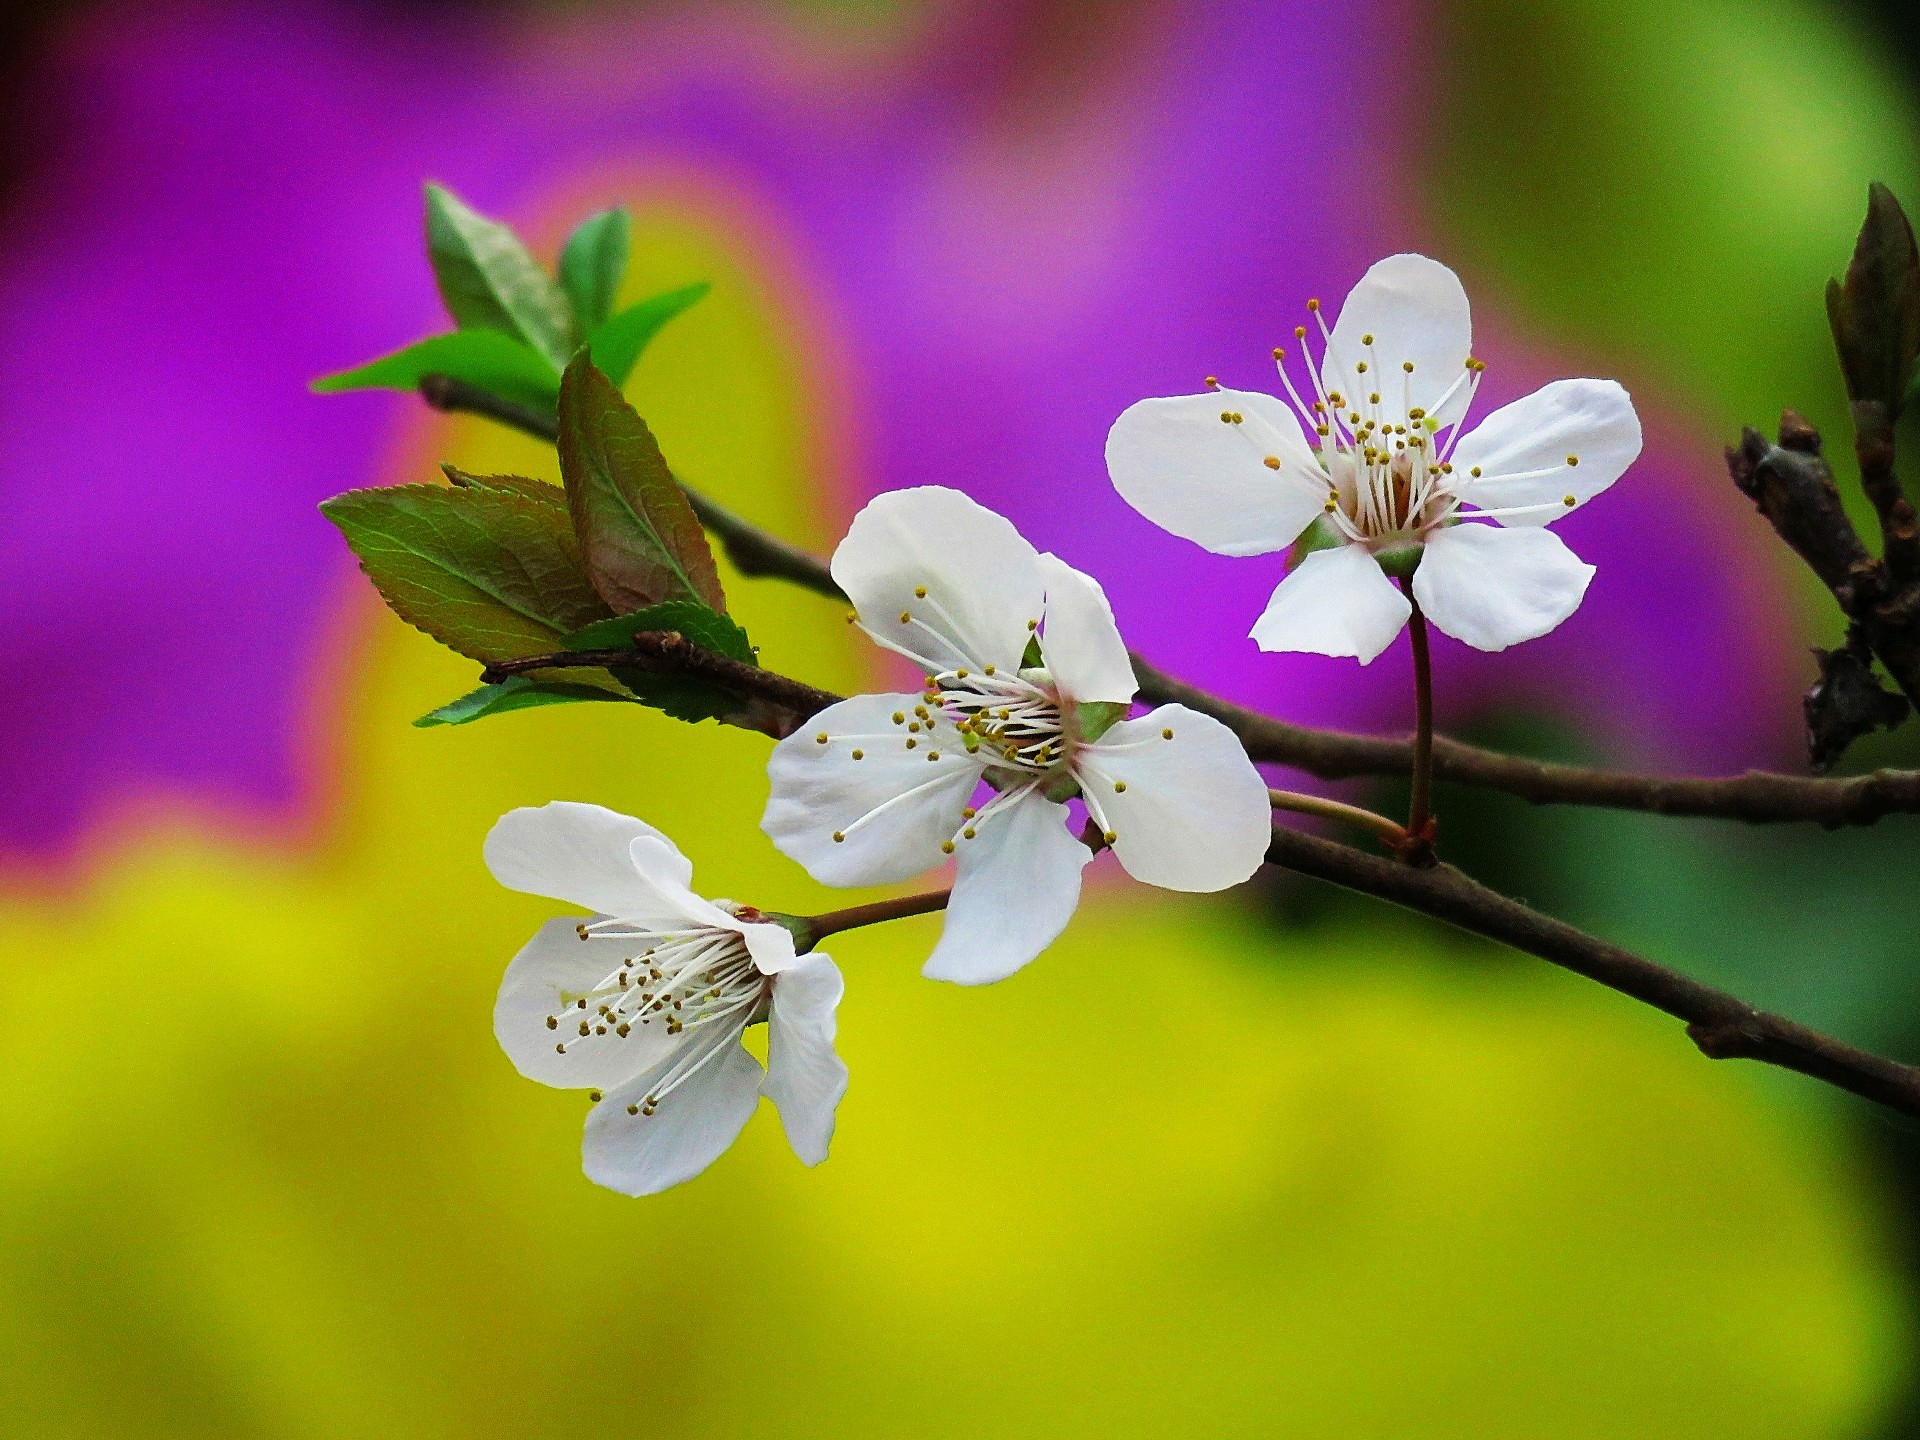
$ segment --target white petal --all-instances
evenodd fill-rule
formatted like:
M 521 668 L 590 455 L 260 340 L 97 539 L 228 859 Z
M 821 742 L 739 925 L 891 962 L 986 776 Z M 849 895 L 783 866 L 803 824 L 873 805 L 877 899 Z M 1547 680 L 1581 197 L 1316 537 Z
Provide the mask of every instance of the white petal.
M 652 1070 L 607 1092 L 588 1115 L 583 1138 L 583 1170 L 592 1181 L 633 1197 L 656 1193 L 698 1175 L 731 1145 L 757 1106 L 762 1072 L 758 1062 L 729 1033 L 715 1041 L 722 1050 L 698 1074 L 662 1098 L 656 1114 L 628 1114 L 628 1105 L 640 1105 L 670 1067 L 683 1058 L 680 1048 Z
M 1249 555 L 1285 550 L 1323 510 L 1328 486 L 1289 404 L 1262 393 L 1222 389 L 1194 395 L 1143 400 L 1127 408 L 1111 428 L 1105 448 L 1109 474 L 1118 493 L 1145 518 L 1164 529 L 1220 554 Z M 1222 413 L 1243 415 L 1239 424 L 1222 422 Z M 1270 457 L 1280 462 L 1278 469 L 1264 463 Z
M 1064 697 L 1081 702 L 1126 702 L 1131 700 L 1138 686 L 1123 639 L 1118 632 L 1107 597 L 1098 582 L 1050 553 L 1039 557 L 1046 579 L 1045 614 L 1040 646 L 1044 662 Z
M 1307 555 L 1280 585 L 1249 634 L 1267 651 L 1300 651 L 1335 656 L 1352 656 L 1367 664 L 1388 647 L 1404 626 L 1412 607 L 1363 545 L 1345 543 Z
M 1029 637 L 1029 622 L 1040 618 L 1045 589 L 1036 551 L 1006 519 L 951 488 L 919 487 L 881 494 L 860 511 L 832 558 L 831 572 L 853 604 L 865 628 L 879 642 L 934 668 L 1017 668 Z
M 805 959 L 796 955 L 793 933 L 783 925 L 763 922 L 740 922 L 736 919 L 731 926 L 742 935 L 755 966 L 764 975 L 781 975 Z
M 643 822 L 596 805 L 555 801 L 545 806 L 511 810 L 496 823 L 485 840 L 484 857 L 497 882 L 509 888 L 554 898 L 608 915 L 624 914 L 644 892 L 634 869 L 629 847 L 636 838 L 650 838 L 666 848 L 660 878 L 684 887 L 690 883 L 693 867 L 661 832 Z
M 673 861 L 679 858 L 671 846 L 653 836 L 638 836 L 629 843 L 629 857 L 635 879 L 625 907 L 616 917 L 649 929 L 667 931 L 697 926 L 725 929 L 740 929 L 733 916 L 678 882 Z
M 1578 606 L 1595 571 L 1577 558 L 1553 532 L 1541 528 L 1506 530 L 1484 524 L 1460 524 L 1449 527 L 1428 541 L 1412 582 L 1415 596 L 1436 627 L 1479 650 L 1494 651 L 1546 634 L 1571 615 Z
M 1456 420 L 1464 409 L 1468 387 L 1462 383 L 1444 406 L 1438 401 L 1462 378 L 1471 350 L 1471 319 L 1469 301 L 1457 276 L 1446 265 L 1419 254 L 1399 254 L 1376 262 L 1349 294 L 1333 327 L 1322 371 L 1324 386 L 1350 400 L 1377 390 L 1392 413 L 1401 413 L 1403 393 L 1408 407 L 1423 408 L 1446 424 Z M 1370 333 L 1375 341 L 1370 349 L 1361 342 Z M 1416 367 L 1409 376 L 1402 367 L 1409 360 Z M 1369 364 L 1365 374 L 1356 369 L 1362 362 Z
M 804 1164 L 817 1165 L 826 1158 L 834 1127 L 836 1107 L 846 1092 L 849 1071 L 835 1051 L 836 1009 L 844 990 L 841 974 L 828 956 L 815 952 L 782 973 L 774 988 L 768 1040 L 768 1069 L 761 1090 L 777 1107 L 791 1147 Z
M 619 970 L 633 950 L 617 940 L 579 939 L 574 919 L 558 919 L 546 922 L 510 964 L 503 979 L 494 1010 L 494 1030 L 499 1043 L 520 1073 L 527 1078 L 562 1088 L 610 1087 L 659 1062 L 666 1042 L 658 1028 L 634 1027 L 626 1038 L 615 1034 L 578 1036 L 578 1022 L 592 1013 L 577 1010 L 576 1001 L 594 990 Z M 548 1028 L 548 1017 L 556 1019 L 556 1028 Z M 565 1044 L 564 1055 L 555 1047 Z
M 1111 844 L 1124 869 L 1143 883 L 1184 891 L 1217 891 L 1246 881 L 1260 868 L 1269 843 L 1271 814 L 1267 787 L 1236 736 L 1221 722 L 1179 704 L 1170 704 L 1114 726 L 1101 740 L 1080 750 L 1074 765 L 1090 809 L 1115 836 Z
M 988 984 L 1013 974 L 1038 955 L 1065 929 L 1078 902 L 1083 869 L 1093 853 L 1066 829 L 1067 810 L 1035 792 L 987 816 L 974 839 L 961 841 L 955 882 L 940 941 L 921 972 L 929 978 L 965 984 Z
M 1506 525 L 1547 525 L 1573 507 L 1563 503 L 1570 496 L 1576 507 L 1612 485 L 1641 452 L 1642 429 L 1627 391 L 1613 380 L 1575 379 L 1557 381 L 1492 413 L 1459 441 L 1451 456 L 1456 490 L 1471 504 L 1490 510 L 1539 505 L 1546 507 L 1531 515 L 1496 516 Z
M 946 720 L 914 735 L 891 719 L 897 712 L 913 723 L 913 708 L 923 703 L 921 695 L 860 696 L 832 705 L 774 747 L 769 763 L 770 799 L 761 826 L 777 847 L 823 883 L 840 886 L 879 885 L 907 879 L 943 862 L 940 844 L 961 828 L 962 816 L 983 770 Z

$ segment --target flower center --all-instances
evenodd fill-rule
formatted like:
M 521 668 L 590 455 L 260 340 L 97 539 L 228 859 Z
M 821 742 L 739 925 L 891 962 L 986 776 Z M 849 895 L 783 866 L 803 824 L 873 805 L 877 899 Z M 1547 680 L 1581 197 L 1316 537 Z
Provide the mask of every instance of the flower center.
M 629 941 L 631 952 L 589 992 L 562 995 L 563 1009 L 547 1018 L 548 1028 L 565 1036 L 555 1044 L 558 1054 L 576 1053 L 581 1047 L 619 1045 L 652 1025 L 672 1037 L 688 1036 L 677 1060 L 664 1071 L 643 1101 L 629 1107 L 632 1114 L 652 1114 L 669 1094 L 716 1057 L 750 1025 L 766 1019 L 774 980 L 757 969 L 739 932 L 704 926 L 669 932 L 651 930 L 621 919 L 606 918 L 579 925 L 580 939 Z
M 1022 671 L 1010 676 L 989 665 L 978 671 L 962 668 L 929 674 L 924 689 L 925 708 L 942 712 L 960 734 L 969 752 L 981 755 L 991 768 L 1041 775 L 1057 767 L 1066 758 L 1070 744 L 1059 700 L 1043 672 Z

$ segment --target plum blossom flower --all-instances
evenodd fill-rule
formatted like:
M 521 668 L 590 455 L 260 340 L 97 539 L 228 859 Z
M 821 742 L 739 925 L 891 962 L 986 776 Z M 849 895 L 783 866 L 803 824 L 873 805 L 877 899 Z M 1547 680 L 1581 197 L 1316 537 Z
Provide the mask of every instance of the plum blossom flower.
M 1560 380 L 1490 414 L 1470 431 L 1463 426 L 1485 366 L 1471 354 L 1471 317 L 1466 293 L 1450 268 L 1424 256 L 1403 253 L 1375 263 L 1351 292 L 1330 332 L 1316 300 L 1308 306 L 1325 350 L 1318 368 L 1304 355 L 1310 401 L 1293 385 L 1282 349 L 1273 351 L 1288 398 L 1215 387 L 1199 395 L 1143 400 L 1125 410 L 1110 432 L 1105 454 L 1120 495 L 1153 523 L 1221 554 L 1252 555 L 1287 550 L 1313 527 L 1316 541 L 1275 592 L 1250 634 L 1263 649 L 1308 651 L 1369 661 L 1384 650 L 1407 622 L 1412 607 L 1388 574 L 1411 572 L 1412 595 L 1441 630 L 1477 648 L 1493 652 L 1551 631 L 1575 611 L 1594 572 L 1544 526 L 1609 487 L 1640 453 L 1641 428 L 1627 392 L 1614 381 Z
M 558 802 L 506 813 L 486 838 L 485 859 L 500 884 L 591 909 L 592 919 L 559 918 L 544 924 L 506 970 L 496 1003 L 494 1032 L 522 1075 L 555 1087 L 590 1088 L 595 1102 L 583 1134 L 583 1167 L 590 1180 L 629 1195 L 653 1194 L 699 1174 L 733 1143 L 764 1094 L 775 1103 L 792 1150 L 809 1166 L 825 1159 L 848 1072 L 834 1050 L 835 1014 L 844 987 L 838 969 L 824 953 L 796 954 L 793 932 L 747 907 L 701 898 L 689 889 L 692 865 L 663 834 L 643 822 L 594 805 Z M 766 1070 L 740 1043 L 749 1025 L 769 1025 Z
M 1029 544 L 1008 520 L 949 488 L 925 487 L 882 494 L 860 512 L 832 559 L 832 573 L 855 606 L 852 618 L 878 643 L 914 661 L 926 674 L 921 693 L 866 695 L 834 704 L 777 745 L 770 762 L 771 797 L 762 826 L 777 846 L 826 884 L 855 887 L 904 881 L 954 856 L 957 874 L 940 941 L 923 970 L 931 978 L 983 984 L 1016 972 L 1057 937 L 1074 912 L 1091 849 L 1070 831 L 1067 800 L 1081 799 L 1093 829 L 1135 879 L 1171 889 L 1214 892 L 1247 880 L 1261 864 L 1272 823 L 1265 784 L 1234 735 L 1214 719 L 1176 704 L 1124 719 L 1138 686 L 1105 594 L 1095 580 Z

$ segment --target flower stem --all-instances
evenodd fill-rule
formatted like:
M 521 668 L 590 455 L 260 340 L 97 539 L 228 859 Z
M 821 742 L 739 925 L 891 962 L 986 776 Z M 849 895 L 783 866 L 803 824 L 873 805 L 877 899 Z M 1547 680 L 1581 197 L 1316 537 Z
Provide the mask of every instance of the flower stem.
M 1317 816 L 1358 825 L 1374 831 L 1396 849 L 1407 841 L 1408 835 L 1404 828 L 1387 817 L 1366 809 L 1328 798 L 1269 787 L 1269 802 L 1274 809 Z
M 1401 857 L 1415 864 L 1433 864 L 1433 819 L 1431 801 L 1433 765 L 1433 709 L 1431 667 L 1426 617 L 1407 587 L 1410 606 L 1409 629 L 1414 665 L 1416 720 L 1409 819 L 1406 826 L 1406 844 Z
M 951 889 L 897 897 L 846 908 L 808 917 L 800 917 L 810 938 L 804 949 L 810 949 L 831 935 L 892 920 L 930 913 L 944 909 L 949 904 Z

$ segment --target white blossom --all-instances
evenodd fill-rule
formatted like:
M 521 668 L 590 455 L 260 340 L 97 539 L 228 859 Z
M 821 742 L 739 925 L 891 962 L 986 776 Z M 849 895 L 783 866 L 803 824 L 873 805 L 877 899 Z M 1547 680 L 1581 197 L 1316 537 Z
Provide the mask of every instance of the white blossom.
M 1108 470 L 1119 493 L 1153 523 L 1221 554 L 1250 555 L 1287 550 L 1319 519 L 1326 544 L 1304 555 L 1250 631 L 1262 648 L 1373 659 L 1393 641 L 1412 609 L 1388 574 L 1412 567 L 1413 596 L 1439 629 L 1482 650 L 1495 650 L 1548 633 L 1575 611 L 1594 572 L 1544 526 L 1612 485 L 1640 452 L 1641 428 L 1625 389 L 1606 379 L 1560 380 L 1494 412 L 1470 430 L 1463 425 L 1485 366 L 1472 356 L 1470 304 L 1454 272 L 1432 259 L 1407 253 L 1375 263 L 1349 295 L 1330 332 L 1315 301 L 1308 305 L 1324 351 L 1319 367 L 1306 358 L 1308 398 L 1293 384 L 1282 351 L 1274 351 L 1288 399 L 1216 387 L 1200 394 L 1140 401 L 1118 418 L 1107 439 Z
M 583 1166 L 589 1179 L 631 1196 L 654 1193 L 699 1174 L 733 1142 L 764 1094 L 775 1103 L 792 1149 L 809 1166 L 825 1159 L 848 1074 L 833 1045 L 842 980 L 825 954 L 796 955 L 793 932 L 746 907 L 704 899 L 690 891 L 692 865 L 659 830 L 596 805 L 556 802 L 503 815 L 486 840 L 486 862 L 502 885 L 588 908 L 594 916 L 547 921 L 509 965 L 495 1005 L 495 1036 L 522 1075 L 551 1086 L 592 1089 L 595 1102 L 583 1138 Z M 768 1024 L 767 1068 L 740 1043 L 749 1025 Z
M 1009 521 L 950 488 L 926 487 L 883 494 L 862 510 L 832 559 L 832 574 L 854 604 L 854 619 L 878 643 L 913 660 L 926 675 L 921 693 L 860 696 L 831 706 L 777 746 L 770 762 L 771 797 L 762 826 L 776 845 L 828 885 L 859 886 L 902 882 L 954 856 L 957 874 L 942 936 L 923 973 L 967 984 L 998 980 L 1026 964 L 1059 934 L 1073 914 L 1091 849 L 1069 829 L 1066 801 L 1081 799 L 1095 833 L 1136 879 L 1167 888 L 1212 892 L 1247 880 L 1261 864 L 1271 827 L 1266 787 L 1236 738 L 1220 722 L 1177 704 L 1125 719 L 1137 683 L 1105 594 L 1094 580 L 1028 543 Z

